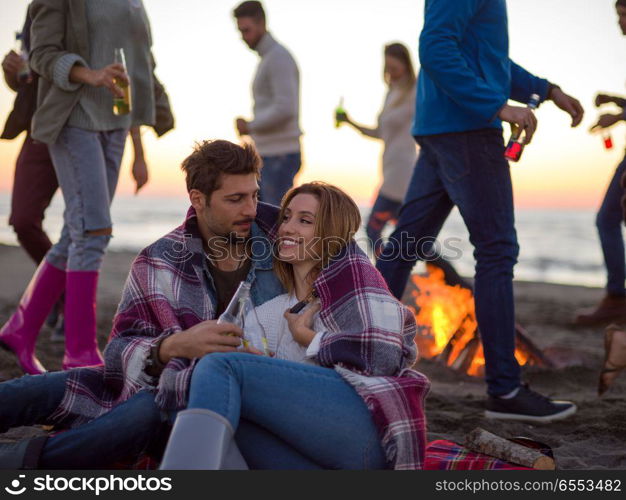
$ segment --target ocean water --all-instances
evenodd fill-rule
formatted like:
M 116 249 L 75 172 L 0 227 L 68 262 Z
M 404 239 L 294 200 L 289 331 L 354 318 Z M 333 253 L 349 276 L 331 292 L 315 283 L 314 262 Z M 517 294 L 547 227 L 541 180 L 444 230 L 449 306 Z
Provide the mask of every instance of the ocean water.
M 591 210 L 520 209 L 516 213 L 516 223 L 521 250 L 518 264 L 515 269 L 516 279 L 593 286 L 605 286 L 605 274 L 601 251 L 594 223 L 595 213 Z M 112 208 L 114 235 L 109 249 L 138 251 L 182 223 L 188 206 L 187 200 L 179 198 L 118 196 L 114 201 Z M 469 242 L 467 231 L 456 209 L 446 223 L 438 240 L 447 255 L 454 255 L 453 264 L 463 276 L 472 276 L 474 268 L 473 248 Z M 0 192 L 0 243 L 14 245 L 18 244 L 8 220 L 10 209 L 10 194 Z M 63 199 L 57 194 L 46 214 L 44 225 L 53 242 L 58 235 L 62 226 Z M 361 230 L 357 237 L 360 244 L 366 249 L 365 233 Z M 369 212 L 369 207 L 361 207 L 364 220 Z

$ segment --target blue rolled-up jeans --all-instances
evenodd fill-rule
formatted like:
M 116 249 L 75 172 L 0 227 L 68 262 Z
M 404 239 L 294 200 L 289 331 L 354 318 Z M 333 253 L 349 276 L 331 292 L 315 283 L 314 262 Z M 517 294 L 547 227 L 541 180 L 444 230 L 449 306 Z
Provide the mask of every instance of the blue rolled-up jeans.
M 282 198 L 287 191 L 293 186 L 293 181 L 301 166 L 301 152 L 295 152 L 286 154 L 269 156 L 262 156 L 263 164 L 261 175 L 259 196 L 261 201 L 275 205 L 280 206 Z
M 621 202 L 624 191 L 619 183 L 626 169 L 626 155 L 616 169 L 615 173 L 609 184 L 601 207 L 597 215 L 596 222 L 607 272 L 607 282 L 606 289 L 608 294 L 616 296 L 622 296 L 626 295 L 625 281 L 626 277 L 626 266 L 624 242 L 622 233 L 623 217 Z
M 468 230 L 476 261 L 474 290 L 476 314 L 482 338 L 486 362 L 485 371 L 488 393 L 495 396 L 509 393 L 520 385 L 520 367 L 514 356 L 515 336 L 513 285 L 513 270 L 519 251 L 515 227 L 512 185 L 508 162 L 503 157 L 504 147 L 501 129 L 486 129 L 474 131 L 417 137 L 421 150 L 396 227 L 377 262 L 377 267 L 385 278 L 392 292 L 397 298 L 401 298 L 411 271 L 416 261 L 423 258 L 422 249 L 431 247 L 424 244 L 436 238 L 453 207 L 457 206 Z
M 98 271 L 101 265 L 106 248 L 111 238 L 111 235 L 89 235 L 88 232 L 112 227 L 110 207 L 116 188 L 125 144 L 128 131 L 124 129 L 100 132 L 65 126 L 54 144 L 49 145 L 50 154 L 65 203 L 64 224 L 59 241 L 47 252 L 46 259 L 53 265 L 61 270 Z
M 202 358 L 194 369 L 191 382 L 188 408 L 200 408 L 210 410 L 226 417 L 236 431 L 236 442 L 251 469 L 386 469 L 386 459 L 380 443 L 377 429 L 363 400 L 349 384 L 334 370 L 317 366 L 243 353 L 213 353 Z
M 161 452 L 169 430 L 168 416 L 156 406 L 153 393 L 141 391 L 102 416 L 80 426 L 59 433 L 48 438 L 40 455 L 38 469 L 81 469 L 108 468 L 118 462 L 134 461 L 145 452 Z M 40 424 L 55 425 L 55 421 L 50 418 L 61 402 L 64 395 L 68 371 L 23 377 L 0 383 L 0 433 L 14 427 Z

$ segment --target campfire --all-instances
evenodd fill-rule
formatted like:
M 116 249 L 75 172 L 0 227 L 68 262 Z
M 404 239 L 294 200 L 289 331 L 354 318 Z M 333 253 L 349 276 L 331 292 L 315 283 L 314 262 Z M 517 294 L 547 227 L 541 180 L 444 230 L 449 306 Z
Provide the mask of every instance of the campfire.
M 427 265 L 428 274 L 424 276 L 418 274 L 413 275 L 404 297 L 404 302 L 414 313 L 417 325 L 416 343 L 421 356 L 425 358 L 437 358 L 448 366 L 458 371 L 474 376 L 483 376 L 485 361 L 475 311 L 473 294 L 471 288 L 465 286 L 447 284 L 443 270 L 431 265 Z M 515 355 L 520 365 L 528 365 L 551 366 L 550 362 L 528 337 L 520 325 L 516 325 L 516 346 Z

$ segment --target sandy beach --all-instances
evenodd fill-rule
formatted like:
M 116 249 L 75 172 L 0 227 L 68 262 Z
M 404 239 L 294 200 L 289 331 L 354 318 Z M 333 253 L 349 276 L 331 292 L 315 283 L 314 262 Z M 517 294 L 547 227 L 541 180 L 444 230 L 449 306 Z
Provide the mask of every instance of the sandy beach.
M 427 412 L 429 423 L 429 439 L 447 438 L 461 443 L 469 431 L 478 426 L 505 437 L 527 436 L 548 444 L 553 448 L 559 469 L 626 469 L 626 376 L 622 376 L 602 399 L 596 396 L 597 379 L 603 356 L 603 328 L 577 328 L 570 325 L 576 308 L 594 304 L 604 295 L 601 289 L 540 283 L 515 282 L 517 319 L 532 339 L 557 365 L 556 369 L 529 368 L 524 370 L 524 378 L 535 389 L 548 396 L 574 400 L 579 408 L 575 416 L 563 422 L 539 426 L 522 423 L 500 422 L 485 420 L 482 415 L 485 386 L 481 379 L 460 374 L 432 360 L 420 360 L 416 367 L 432 380 L 432 389 L 427 401 Z M 104 347 L 122 288 L 134 254 L 129 252 L 109 252 L 106 257 L 99 287 L 98 329 L 100 345 Z M 0 244 L 0 322 L 4 323 L 14 309 L 35 267 L 20 248 Z M 38 357 L 49 370 L 60 370 L 63 344 L 49 342 L 50 331 L 44 326 L 37 348 Z M 21 372 L 10 354 L 0 351 L 0 381 L 20 376 Z M 19 428 L 0 436 L 0 440 L 10 440 L 40 432 L 38 428 Z

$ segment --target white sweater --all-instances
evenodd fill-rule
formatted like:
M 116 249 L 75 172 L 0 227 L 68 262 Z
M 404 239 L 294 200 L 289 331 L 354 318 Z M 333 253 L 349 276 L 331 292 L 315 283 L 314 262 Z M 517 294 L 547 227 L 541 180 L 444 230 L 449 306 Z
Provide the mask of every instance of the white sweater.
M 254 103 L 254 118 L 249 124 L 250 134 L 261 156 L 274 156 L 300 152 L 300 137 L 302 133 L 299 126 L 299 71 L 295 61 L 291 54 L 267 32 L 260 41 L 255 49 L 261 57 L 254 80 L 252 88 Z
M 380 189 L 381 194 L 395 201 L 403 201 L 414 169 L 417 157 L 417 145 L 411 134 L 411 130 L 415 108 L 415 91 L 392 85 L 386 96 L 383 108 L 378 117 L 377 128 L 363 130 L 364 135 L 376 138 L 382 139 L 384 143 L 384 149 L 382 157 L 382 165 L 383 183 Z
M 267 338 L 270 351 L 275 353 L 276 358 L 305 363 L 316 364 L 314 359 L 319 349 L 319 344 L 321 337 L 325 331 L 318 314 L 314 316 L 313 330 L 318 332 L 308 348 L 303 347 L 295 341 L 289 329 L 287 320 L 283 316 L 285 311 L 299 302 L 294 295 L 282 294 L 256 308 L 255 311 L 259 321 L 265 332 Z M 252 332 L 244 325 L 245 336 L 253 340 L 257 332 Z M 258 342 L 254 341 L 255 347 Z

